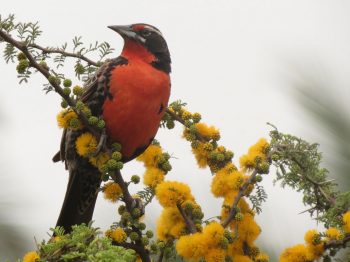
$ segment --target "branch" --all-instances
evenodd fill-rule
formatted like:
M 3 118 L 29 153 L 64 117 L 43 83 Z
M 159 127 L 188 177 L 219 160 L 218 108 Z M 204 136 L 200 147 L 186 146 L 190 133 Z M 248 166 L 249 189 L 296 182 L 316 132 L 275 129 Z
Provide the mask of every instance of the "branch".
M 94 66 L 98 68 L 99 64 L 86 57 L 85 56 L 78 53 L 73 53 L 64 51 L 60 49 L 54 48 L 45 48 L 39 45 L 35 44 L 31 44 L 27 46 L 30 47 L 35 48 L 40 50 L 44 53 L 53 54 L 61 54 L 67 57 L 71 57 L 80 59 L 88 63 L 89 64 Z
M 127 184 L 124 180 L 119 170 L 118 170 L 113 174 L 111 175 L 113 179 L 116 183 L 118 183 L 122 190 L 123 194 L 122 200 L 124 201 L 127 210 L 131 213 L 134 208 L 136 207 L 140 207 L 140 202 L 137 202 L 131 195 L 128 189 L 128 185 Z M 136 243 L 135 244 L 125 243 L 124 244 L 132 245 L 134 246 L 129 248 L 131 248 L 137 252 L 141 258 L 143 262 L 150 262 L 149 252 L 146 249 L 143 243 L 139 240 L 138 240 L 134 242 Z M 140 237 L 142 236 L 142 232 L 137 228 L 133 226 L 132 227 L 133 231 L 137 233 Z
M 240 189 L 231 207 L 229 215 L 221 224 L 224 228 L 228 226 L 229 224 L 234 218 L 237 213 L 237 206 L 240 200 L 245 194 L 245 192 L 250 184 L 252 184 L 255 179 L 255 178 L 258 173 L 257 169 L 255 169 L 248 179 L 243 185 Z
M 167 108 L 166 111 L 174 120 L 179 122 L 180 123 L 185 126 L 185 121 L 179 116 L 178 115 Z M 208 140 L 203 137 L 202 135 L 197 132 L 196 135 L 197 139 L 203 142 L 207 142 Z
M 177 207 L 180 213 L 184 219 L 188 230 L 191 232 L 189 233 L 196 233 L 197 231 L 197 230 L 192 220 L 187 216 L 185 212 L 182 208 L 180 204 L 177 204 Z
M 350 242 L 350 234 L 349 234 L 341 240 L 335 240 L 329 241 L 329 242 L 325 244 L 324 248 L 326 249 L 335 248 L 339 248 L 344 247 L 345 249 L 345 245 L 349 242 Z
M 37 62 L 29 51 L 27 45 L 23 42 L 18 41 L 11 37 L 11 35 L 0 29 L 0 37 L 6 42 L 12 45 L 24 53 L 28 60 L 29 60 L 30 66 L 36 69 L 49 81 L 49 79 L 51 75 L 48 69 L 45 68 L 39 64 Z M 98 138 L 100 137 L 100 131 L 94 127 L 90 125 L 87 118 L 84 114 L 77 110 L 75 108 L 76 102 L 72 99 L 71 99 L 69 95 L 65 94 L 63 90 L 60 85 L 54 82 L 55 83 L 50 83 L 54 89 L 63 99 L 67 101 L 68 105 L 72 108 L 82 121 L 84 125 L 90 132 Z

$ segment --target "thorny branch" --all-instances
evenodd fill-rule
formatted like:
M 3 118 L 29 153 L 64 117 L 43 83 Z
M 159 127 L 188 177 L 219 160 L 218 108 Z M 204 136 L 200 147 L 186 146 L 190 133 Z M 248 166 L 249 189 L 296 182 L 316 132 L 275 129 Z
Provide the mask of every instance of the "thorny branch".
M 197 231 L 196 227 L 195 227 L 194 223 L 187 215 L 183 209 L 180 204 L 177 204 L 177 207 L 180 213 L 184 219 L 186 224 L 187 229 L 191 232 L 189 233 L 196 233 Z
M 230 209 L 230 212 L 228 217 L 221 223 L 224 228 L 228 226 L 230 222 L 234 219 L 236 214 L 237 214 L 237 206 L 241 198 L 244 197 L 246 191 L 249 185 L 254 183 L 255 177 L 257 176 L 258 172 L 255 168 L 254 170 L 248 179 L 243 185 L 240 189 Z
M 67 57 L 71 57 L 80 59 L 86 62 L 90 65 L 97 67 L 101 65 L 100 64 L 93 61 L 85 56 L 78 53 L 75 53 L 67 52 L 63 50 L 56 48 L 45 48 L 37 44 L 29 44 L 28 47 L 35 48 L 40 50 L 44 53 L 49 54 L 59 54 L 63 55 Z

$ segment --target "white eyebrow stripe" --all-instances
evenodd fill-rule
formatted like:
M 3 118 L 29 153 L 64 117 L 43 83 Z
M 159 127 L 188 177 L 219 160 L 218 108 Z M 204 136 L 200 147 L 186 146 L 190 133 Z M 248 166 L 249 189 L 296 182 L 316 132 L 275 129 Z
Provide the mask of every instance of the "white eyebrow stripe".
M 150 31 L 152 31 L 162 36 L 162 33 L 158 30 L 153 27 L 147 25 L 143 26 L 148 29 Z

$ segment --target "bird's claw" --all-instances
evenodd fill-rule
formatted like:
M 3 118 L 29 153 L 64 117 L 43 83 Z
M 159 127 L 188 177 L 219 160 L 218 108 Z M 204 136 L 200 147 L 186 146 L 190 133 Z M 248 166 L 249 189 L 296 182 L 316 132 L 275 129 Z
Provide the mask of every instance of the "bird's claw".
M 97 146 L 96 150 L 93 154 L 94 158 L 95 157 L 100 153 L 101 153 L 104 148 L 106 148 L 107 138 L 106 130 L 104 129 L 103 129 L 100 137 L 99 142 Z

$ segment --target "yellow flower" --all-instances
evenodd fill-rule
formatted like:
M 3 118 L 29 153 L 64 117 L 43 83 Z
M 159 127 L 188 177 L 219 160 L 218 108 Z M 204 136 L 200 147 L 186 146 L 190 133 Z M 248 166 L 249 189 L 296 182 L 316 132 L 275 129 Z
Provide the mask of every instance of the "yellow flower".
M 313 245 L 307 245 L 307 250 L 306 257 L 308 261 L 313 261 L 319 258 L 323 255 L 324 251 L 324 246 L 322 242 L 321 244 Z
M 216 222 L 213 222 L 204 227 L 203 232 L 203 236 L 208 246 L 214 248 L 219 245 L 220 241 L 222 241 L 224 236 L 224 229 L 220 224 Z
M 205 144 L 201 142 L 200 142 L 197 148 L 192 148 L 192 151 L 195 156 L 197 163 L 200 168 L 205 168 L 207 166 L 208 162 L 208 152 L 205 148 Z
M 267 254 L 263 253 L 259 253 L 255 258 L 255 261 L 258 262 L 269 262 L 269 256 Z
M 249 148 L 248 153 L 249 154 L 243 155 L 240 159 L 240 164 L 243 169 L 248 169 L 255 168 L 256 166 L 257 160 L 264 161 L 266 161 L 267 157 L 267 153 L 269 146 L 269 144 L 266 139 L 262 138 L 257 142 L 257 143 Z
M 206 254 L 205 257 L 205 261 L 208 262 L 218 262 L 225 261 L 225 250 L 216 248 L 214 249 L 209 249 Z
M 165 181 L 161 183 L 156 187 L 156 196 L 160 204 L 164 207 L 172 207 L 185 201 L 186 200 L 193 200 L 193 196 L 191 194 L 189 186 L 183 183 L 178 182 L 174 181 Z
M 219 130 L 215 127 L 213 126 L 209 126 L 204 123 L 198 123 L 195 125 L 199 134 L 203 137 L 207 139 L 212 139 L 217 140 L 219 137 L 220 139 L 220 134 Z
M 326 235 L 329 241 L 330 240 L 341 240 L 343 237 L 343 233 L 342 235 L 341 231 L 334 227 L 331 227 L 326 230 Z
M 138 157 L 137 158 L 138 161 L 142 161 L 143 162 L 145 167 L 156 167 L 158 166 L 158 162 L 160 158 L 162 155 L 162 150 L 160 146 L 151 144 L 144 152 L 143 154 L 142 154 Z
M 176 249 L 179 255 L 180 255 L 186 259 L 190 259 L 197 260 L 205 256 L 208 248 L 205 239 L 203 238 L 203 234 L 199 233 L 195 233 L 191 235 L 187 235 L 180 237 L 176 244 Z
M 255 241 L 261 232 L 261 229 L 259 225 L 255 222 L 254 217 L 254 216 L 248 213 L 247 212 L 244 216 L 243 220 L 238 223 L 238 235 L 240 239 L 240 240 L 244 241 L 250 246 L 252 246 L 254 241 Z M 236 228 L 233 223 L 231 227 L 233 231 Z
M 100 169 L 110 158 L 107 152 L 102 152 L 97 155 L 98 156 L 93 156 L 89 157 L 89 162 L 96 167 Z
M 89 155 L 96 151 L 97 146 L 97 142 L 95 137 L 90 133 L 86 132 L 79 136 L 76 141 L 76 148 L 77 152 L 79 155 L 84 157 Z
M 305 245 L 301 244 L 285 249 L 280 257 L 280 262 L 307 262 L 307 249 Z
M 37 252 L 33 251 L 31 252 L 26 253 L 24 257 L 23 258 L 23 262 L 34 262 L 38 260 L 40 258 Z
M 115 242 L 120 243 L 124 243 L 127 238 L 127 236 L 125 232 L 122 228 L 119 227 L 109 233 L 110 236 Z
M 318 231 L 316 230 L 311 230 L 307 231 L 304 237 L 305 242 L 310 245 L 316 245 L 320 243 L 320 235 Z
M 109 182 L 105 184 L 103 188 L 104 198 L 112 202 L 116 202 L 121 195 L 122 195 L 122 190 L 118 183 L 113 182 Z
M 344 225 L 343 226 L 344 230 L 346 233 L 350 233 L 350 211 L 347 211 L 343 216 L 343 221 Z
M 244 175 L 240 172 L 239 171 L 227 172 L 226 169 L 221 169 L 213 178 L 211 186 L 211 190 L 215 197 L 220 197 L 224 196 L 232 191 L 236 191 L 240 188 L 244 181 Z
M 60 112 L 57 116 L 57 123 L 60 128 L 69 128 L 70 126 L 70 121 L 75 118 L 78 118 L 77 114 L 72 110 L 71 109 L 67 109 Z M 77 129 L 81 128 L 81 124 L 76 128 L 73 129 Z
M 165 208 L 162 212 L 160 217 L 157 222 L 157 236 L 159 240 L 163 240 L 165 241 L 172 238 L 177 238 L 181 236 L 184 232 L 186 228 L 186 225 L 183 219 L 183 218 L 176 207 L 168 207 L 170 208 Z
M 155 187 L 160 183 L 164 181 L 165 174 L 164 171 L 158 168 L 152 167 L 148 167 L 146 170 L 143 178 L 145 186 L 146 185 L 154 188 Z

